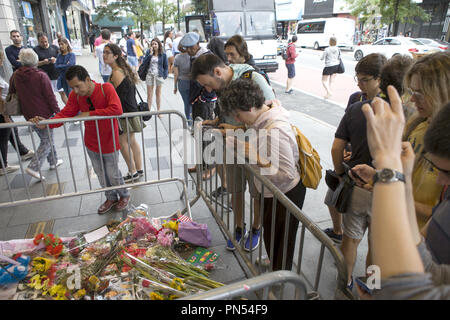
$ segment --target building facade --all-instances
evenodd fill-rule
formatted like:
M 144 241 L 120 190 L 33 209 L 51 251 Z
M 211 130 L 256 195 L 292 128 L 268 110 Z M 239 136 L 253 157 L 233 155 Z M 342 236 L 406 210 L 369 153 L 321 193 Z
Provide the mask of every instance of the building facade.
M 94 4 L 92 0 L 28 0 L 24 1 L 18 0 L 2 0 L 0 3 L 0 48 L 4 53 L 4 49 L 11 44 L 10 35 L 10 30 L 19 30 L 23 37 L 23 42 L 25 46 L 33 47 L 37 45 L 37 33 L 42 32 L 47 33 L 50 43 L 56 38 L 56 33 L 60 32 L 71 41 L 75 54 L 81 54 L 81 49 L 88 44 L 88 29 L 90 18 L 90 12 Z M 10 64 L 6 61 L 0 72 L 7 80 L 12 72 Z

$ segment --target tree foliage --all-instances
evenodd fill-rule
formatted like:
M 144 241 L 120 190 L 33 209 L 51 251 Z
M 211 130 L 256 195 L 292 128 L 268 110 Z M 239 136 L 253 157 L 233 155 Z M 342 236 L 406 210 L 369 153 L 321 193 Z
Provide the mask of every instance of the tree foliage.
M 191 4 L 195 13 L 195 14 L 202 15 L 208 15 L 208 0 L 191 0 Z M 227 0 L 222 0 L 225 1 Z
M 428 21 L 430 19 L 430 15 L 425 12 L 421 7 L 409 0 L 345 0 L 348 4 L 352 15 L 359 17 L 362 23 L 376 24 L 376 20 L 379 19 L 380 23 L 385 25 L 403 23 L 415 23 L 415 18 L 417 17 L 424 21 Z
M 142 33 L 143 29 L 155 24 L 158 20 L 164 24 L 174 22 L 177 11 L 177 6 L 167 0 L 154 1 L 150 0 L 116 0 L 103 7 L 97 7 L 96 10 L 99 18 L 106 17 L 112 20 L 116 20 L 125 13 L 133 17 L 133 18 L 140 27 Z

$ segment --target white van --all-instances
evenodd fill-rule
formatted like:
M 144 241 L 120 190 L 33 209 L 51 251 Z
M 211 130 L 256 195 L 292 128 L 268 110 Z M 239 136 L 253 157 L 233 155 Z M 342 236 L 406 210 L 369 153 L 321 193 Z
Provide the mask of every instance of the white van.
M 318 19 L 302 20 L 298 22 L 296 31 L 297 39 L 297 46 L 306 47 L 312 47 L 317 50 L 321 48 L 329 46 L 329 40 L 333 35 L 337 40 L 337 46 L 346 48 L 353 50 L 354 45 L 355 21 L 347 18 L 320 18 Z

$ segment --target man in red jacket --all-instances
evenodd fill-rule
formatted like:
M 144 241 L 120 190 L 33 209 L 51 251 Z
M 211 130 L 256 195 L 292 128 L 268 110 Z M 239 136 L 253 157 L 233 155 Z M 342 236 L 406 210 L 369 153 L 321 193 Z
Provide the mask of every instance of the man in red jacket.
M 63 110 L 55 115 L 53 119 L 59 118 L 120 115 L 123 113 L 120 100 L 112 84 L 108 83 L 100 84 L 92 81 L 86 69 L 78 65 L 69 68 L 66 73 L 66 79 L 69 85 L 73 90 L 70 94 L 66 105 Z M 119 152 L 120 148 L 119 141 L 119 132 L 117 119 L 113 119 L 113 126 L 110 119 L 105 120 L 91 121 L 85 121 L 85 128 L 84 141 L 95 172 L 102 187 L 109 187 L 113 186 L 124 185 L 124 181 L 118 166 Z M 98 213 L 103 214 L 114 208 L 119 211 L 125 209 L 128 205 L 130 197 L 129 191 L 124 188 L 104 192 L 107 200 L 98 208 Z M 63 124 L 52 124 L 50 128 L 60 127 Z M 32 120 L 37 124 L 42 118 L 38 117 Z M 100 141 L 98 140 L 96 124 L 98 124 L 98 134 Z
M 292 42 L 288 44 L 287 49 L 287 58 L 285 63 L 288 71 L 288 76 L 286 85 L 286 89 L 285 93 L 291 94 L 293 92 L 292 85 L 293 78 L 295 77 L 295 61 L 298 55 L 296 50 L 296 46 L 297 36 L 293 36 L 292 38 Z

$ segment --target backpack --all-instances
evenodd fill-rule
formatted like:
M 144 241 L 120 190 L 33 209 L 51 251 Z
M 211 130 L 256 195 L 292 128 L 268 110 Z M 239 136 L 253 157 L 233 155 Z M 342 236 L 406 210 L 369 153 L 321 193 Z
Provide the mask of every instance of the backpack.
M 297 144 L 299 153 L 299 160 L 296 166 L 300 175 L 301 180 L 303 184 L 306 188 L 317 189 L 318 186 L 322 177 L 322 167 L 320 163 L 320 157 L 318 153 L 312 146 L 310 142 L 306 136 L 294 125 L 290 124 L 293 131 L 296 137 Z M 275 120 L 265 129 L 269 130 L 276 122 L 281 121 L 286 122 L 283 120 Z
M 261 75 L 262 76 L 263 76 L 266 81 L 269 85 L 270 87 L 270 81 L 268 76 L 264 71 L 248 70 L 242 74 L 240 78 L 247 79 L 252 79 L 252 75 L 253 71 L 255 71 Z
M 288 48 L 292 46 L 293 45 L 288 45 L 288 46 L 283 48 L 282 51 L 281 55 L 283 59 L 283 60 L 287 60 L 289 56 L 288 52 Z

